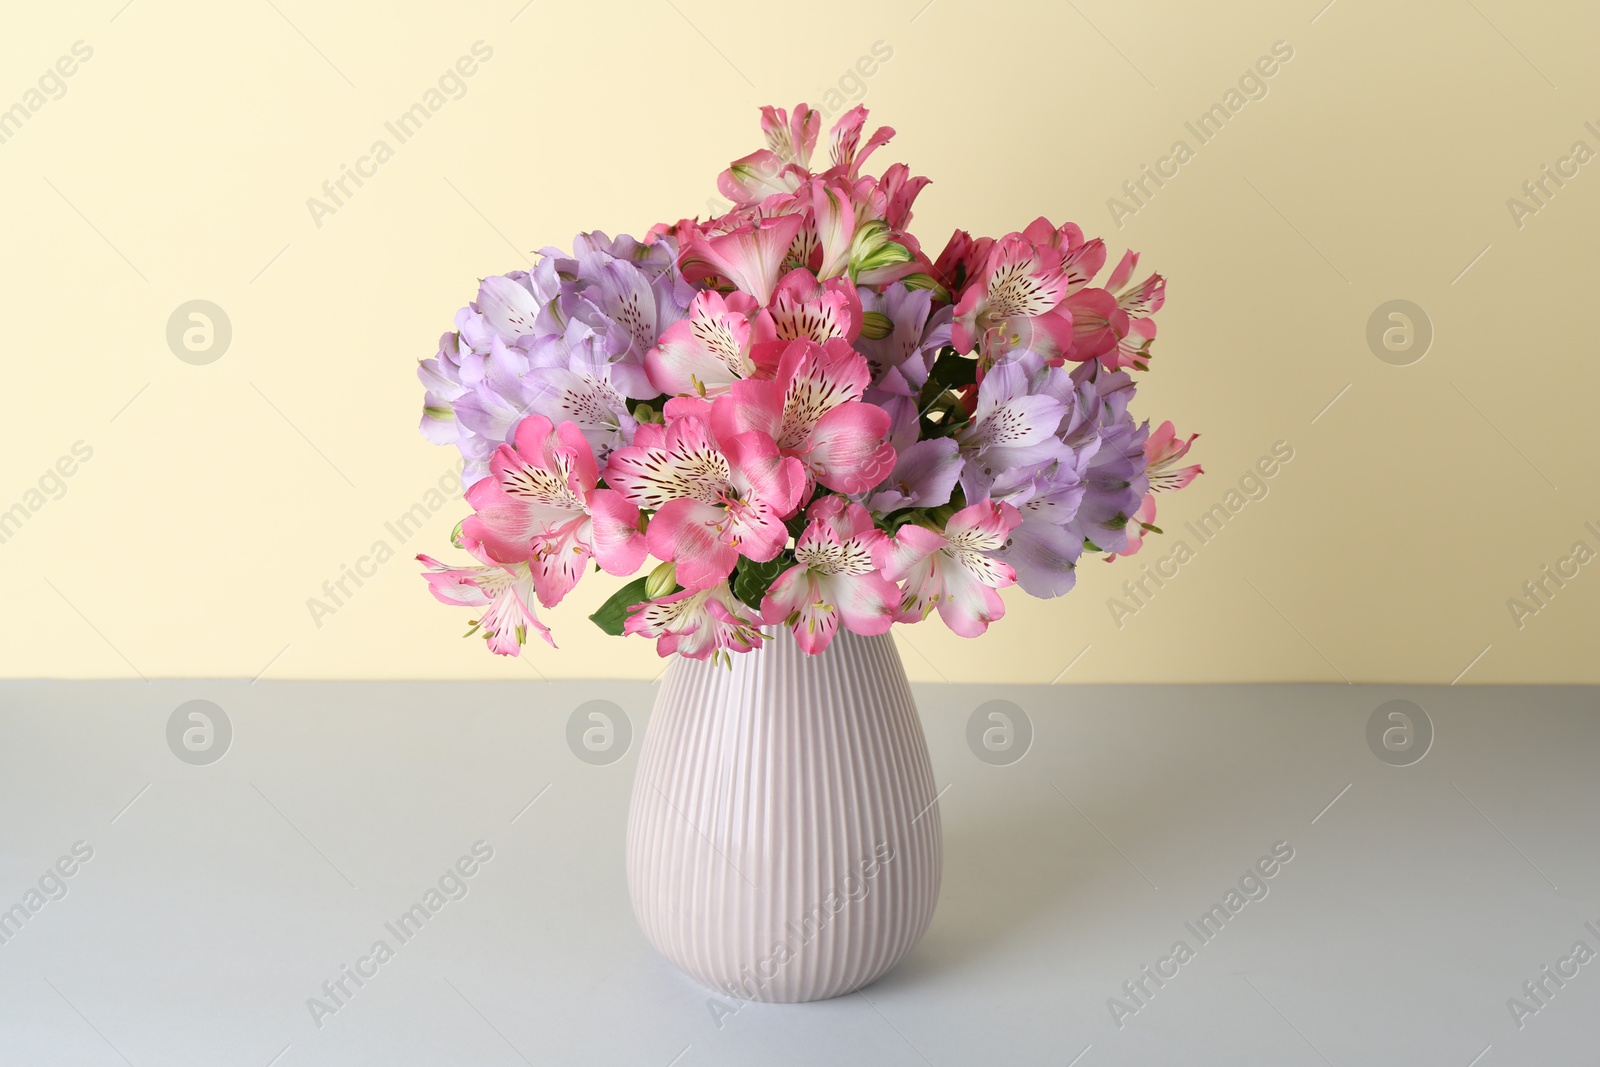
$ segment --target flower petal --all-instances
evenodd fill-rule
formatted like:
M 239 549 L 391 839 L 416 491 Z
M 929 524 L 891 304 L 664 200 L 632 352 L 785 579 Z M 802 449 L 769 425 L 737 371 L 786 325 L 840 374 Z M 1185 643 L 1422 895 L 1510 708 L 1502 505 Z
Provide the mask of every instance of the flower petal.
M 660 559 L 676 563 L 677 582 L 687 590 L 701 590 L 725 580 L 732 571 L 740 553 L 722 537 L 727 518 L 722 508 L 698 500 L 676 499 L 665 503 L 651 519 L 646 534 L 650 553 Z

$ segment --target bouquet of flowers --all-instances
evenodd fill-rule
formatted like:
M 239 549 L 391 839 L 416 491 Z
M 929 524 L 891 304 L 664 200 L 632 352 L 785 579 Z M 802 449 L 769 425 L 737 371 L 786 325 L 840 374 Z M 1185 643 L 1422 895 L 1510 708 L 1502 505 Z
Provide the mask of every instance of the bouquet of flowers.
M 1166 283 L 1157 273 L 1135 281 L 1138 254 L 1126 252 L 1102 287 L 1092 284 L 1108 259 L 1104 241 L 1042 219 L 997 239 L 956 232 L 932 261 L 909 231 L 912 203 L 928 181 L 896 162 L 874 178 L 862 169 L 894 131 L 882 126 L 863 139 L 867 110 L 856 106 L 832 127 L 825 169 L 813 169 L 821 115 L 804 106 L 761 109 L 766 147 L 732 163 L 717 182 L 732 207 L 719 217 L 655 225 L 642 240 L 587 233 L 570 250 L 544 249 L 535 269 L 487 278 L 418 373 L 426 389 L 422 433 L 461 451 L 469 515 L 452 538 L 476 562 L 457 567 L 420 555 L 436 598 L 482 611 L 472 626 L 496 653 L 517 654 L 530 629 L 555 644 L 535 607 L 557 605 L 589 569 L 634 576 L 651 556 L 660 563 L 619 590 L 591 618 L 610 633 L 654 637 L 660 654 L 728 660 L 763 644 L 762 626 L 788 628 L 805 652 L 822 652 L 840 628 L 875 635 L 935 612 L 954 633 L 975 638 L 1006 611 L 999 590 L 1014 584 L 1040 598 L 1068 592 L 1082 554 L 1131 555 L 1155 528 L 1156 492 L 1184 487 L 1201 469 L 1180 464 L 1195 438 L 1133 420 L 1134 373 L 1147 370 Z

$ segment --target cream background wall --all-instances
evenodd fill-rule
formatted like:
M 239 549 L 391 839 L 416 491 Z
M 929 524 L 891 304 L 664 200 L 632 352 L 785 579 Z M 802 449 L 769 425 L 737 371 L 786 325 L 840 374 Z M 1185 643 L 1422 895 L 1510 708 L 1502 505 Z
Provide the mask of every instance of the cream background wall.
M 0 674 L 13 677 L 653 677 L 661 667 L 646 643 L 606 638 L 584 618 L 615 585 L 593 577 L 547 618 L 563 647 L 501 662 L 459 636 L 469 615 L 432 602 L 409 556 L 443 552 L 463 505 L 453 498 L 403 543 L 388 525 L 427 497 L 451 459 L 415 433 L 421 391 L 412 373 L 483 275 L 526 266 L 528 252 L 590 228 L 641 233 L 653 222 L 706 211 L 718 169 L 758 145 L 757 106 L 860 98 L 900 133 L 884 155 L 932 177 L 914 227 L 935 252 L 954 227 L 999 234 L 1044 213 L 1137 249 L 1171 280 L 1153 367 L 1137 410 L 1195 431 L 1207 475 L 1163 506 L 1165 536 L 1120 565 L 1084 564 L 1076 593 L 1052 602 L 1008 595 L 1009 616 L 978 643 L 954 638 L 935 621 L 900 630 L 909 672 L 918 680 L 1599 682 L 1600 563 L 1578 563 L 1575 542 L 1600 552 L 1600 458 L 1594 445 L 1598 162 L 1577 163 L 1575 142 L 1600 152 L 1600 12 L 1591 4 L 1456 0 L 1117 4 L 904 2 L 725 5 L 693 0 L 617 4 L 229 2 L 101 1 L 14 8 L 0 37 L 0 108 L 23 105 L 0 146 L 0 298 L 8 345 L 0 506 L 29 512 L 0 548 Z M 1400 298 L 1421 307 L 1434 335 L 1424 357 L 1401 367 L 1378 359 L 1366 338 L 1375 309 Z M 217 304 L 232 328 L 221 358 L 195 366 L 168 347 L 168 318 L 193 299 Z M 1186 530 L 1281 441 L 1294 454 L 1206 545 Z M 405 144 L 385 129 L 479 43 L 492 54 Z M 1207 144 L 1186 129 L 1278 44 L 1292 53 Z M 306 202 L 384 139 L 394 152 L 335 212 L 314 218 Z M 381 542 L 396 554 L 332 613 L 315 618 L 307 603 Z M 1121 189 L 1182 139 L 1194 155 L 1138 206 Z M 1194 556 L 1137 605 L 1120 588 L 1182 540 Z M 1570 578 L 1539 606 L 1522 587 L 1565 559 Z M 1548 165 L 1572 175 L 1539 206 L 1522 191 Z

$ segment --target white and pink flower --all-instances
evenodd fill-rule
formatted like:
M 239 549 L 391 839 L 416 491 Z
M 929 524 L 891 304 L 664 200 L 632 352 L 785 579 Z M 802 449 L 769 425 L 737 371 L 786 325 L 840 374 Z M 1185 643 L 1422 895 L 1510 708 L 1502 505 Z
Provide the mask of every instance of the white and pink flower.
M 434 597 L 446 605 L 485 608 L 467 631 L 467 637 L 481 631 L 491 652 L 502 655 L 518 655 L 526 639 L 530 627 L 554 648 L 555 643 L 548 628 L 537 617 L 534 605 L 534 577 L 526 562 L 508 565 L 490 564 L 465 567 L 452 567 L 424 554 L 416 558 L 427 567 L 424 576 Z
M 813 654 L 823 652 L 842 625 L 853 633 L 869 635 L 887 632 L 894 620 L 900 602 L 899 588 L 882 573 L 890 546 L 887 538 L 875 525 L 866 508 L 837 496 L 824 496 L 808 510 L 809 522 L 793 549 L 797 564 L 780 574 L 762 601 L 761 614 L 767 623 L 788 625 L 802 651 Z
M 918 622 L 936 608 L 945 624 L 959 636 L 976 637 L 985 632 L 989 624 L 1003 617 L 1006 608 L 998 590 L 1015 583 L 1016 574 L 1010 565 L 994 557 L 1021 519 L 1015 506 L 984 501 L 962 509 L 951 516 L 942 533 L 913 523 L 900 528 L 886 555 L 885 573 L 891 580 L 904 583 L 897 621 Z
M 723 657 L 732 652 L 747 652 L 763 644 L 758 618 L 733 595 L 726 580 L 697 591 L 688 589 L 634 606 L 624 625 L 624 634 L 656 638 L 658 655 L 666 657 L 676 653 L 692 659 Z
M 872 375 L 866 360 L 840 338 L 821 344 L 804 338 L 791 341 L 783 352 L 772 381 L 747 380 L 735 383 L 712 404 L 711 417 L 719 435 L 729 438 L 755 431 L 776 443 L 779 452 L 800 462 L 806 478 L 838 492 L 852 494 L 872 489 L 894 468 L 895 450 L 886 439 L 892 419 L 882 408 L 861 401 Z
M 644 358 L 644 367 L 654 388 L 667 395 L 712 395 L 726 390 L 732 382 L 753 376 L 756 369 L 751 356 L 751 345 L 772 337 L 769 320 L 756 316 L 758 305 L 753 297 L 738 291 L 724 295 L 714 290 L 703 290 L 694 298 L 685 317 L 666 329 Z
M 614 490 L 597 488 L 598 475 L 595 457 L 578 426 L 569 421 L 554 427 L 542 414 L 523 419 L 516 430 L 514 446 L 501 445 L 490 460 L 490 475 L 469 487 L 465 497 L 476 512 L 461 524 L 462 546 L 484 559 L 502 564 L 525 564 L 529 569 L 541 603 L 553 607 L 577 584 L 591 556 L 610 574 L 631 575 L 643 561 L 646 543 L 637 528 L 638 510 Z
M 1020 234 L 1012 234 L 994 243 L 976 279 L 965 289 L 955 307 L 952 342 L 960 352 L 976 351 L 984 363 L 993 363 L 1012 351 L 1034 351 L 1062 359 L 1074 346 L 1073 316 L 1061 306 L 1069 286 L 1059 251 L 1049 245 L 1036 244 Z
M 702 415 L 682 414 L 663 425 L 642 425 L 633 445 L 614 453 L 606 469 L 606 482 L 630 505 L 653 513 L 646 532 L 650 554 L 677 564 L 677 582 L 695 592 L 726 580 L 741 555 L 759 562 L 774 559 L 788 543 L 786 521 L 798 508 L 806 477 L 798 460 L 781 454 L 773 438 L 758 432 L 734 433 L 719 438 Z
M 1192 434 L 1186 438 L 1178 438 L 1171 420 L 1162 422 L 1150 435 L 1145 444 L 1147 463 L 1146 471 L 1152 491 L 1174 491 L 1184 488 L 1203 472 L 1201 465 L 1197 464 L 1181 467 L 1176 466 L 1187 454 L 1199 434 Z

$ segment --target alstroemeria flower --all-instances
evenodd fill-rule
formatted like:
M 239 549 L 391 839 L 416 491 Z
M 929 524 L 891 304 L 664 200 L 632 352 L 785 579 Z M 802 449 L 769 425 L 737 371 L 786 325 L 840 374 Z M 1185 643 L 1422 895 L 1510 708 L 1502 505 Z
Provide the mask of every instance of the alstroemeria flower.
M 752 207 L 772 195 L 793 192 L 805 179 L 804 171 L 799 167 L 786 163 L 773 151 L 762 149 L 733 161 L 727 170 L 718 176 L 717 185 L 720 192 L 734 202 L 736 209 Z
M 447 605 L 486 608 L 480 618 L 474 621 L 468 635 L 481 630 L 492 652 L 502 655 L 518 655 L 531 627 L 555 648 L 549 629 L 538 619 L 534 609 L 534 577 L 527 563 L 504 565 L 494 564 L 453 568 L 423 554 L 416 558 L 428 568 L 424 576 L 433 595 Z
M 541 414 L 524 419 L 517 427 L 514 446 L 501 445 L 490 460 L 490 475 L 471 485 L 465 496 L 476 512 L 462 523 L 462 545 L 476 555 L 502 564 L 529 563 L 540 603 L 553 607 L 577 584 L 591 555 L 610 574 L 631 575 L 643 561 L 646 543 L 637 530 L 638 509 L 613 490 L 597 489 L 597 462 L 579 427 L 570 421 L 554 426 Z
M 740 555 L 759 561 L 771 560 L 786 546 L 788 535 L 784 522 L 797 510 L 806 479 L 799 461 L 782 455 L 770 436 L 752 431 L 718 437 L 702 417 L 684 414 L 674 418 L 672 408 L 667 425 L 642 424 L 633 445 L 612 454 L 604 478 L 629 503 L 641 509 L 655 511 L 646 533 L 650 554 L 675 564 L 678 583 L 695 592 L 727 579 Z
M 1087 490 L 1082 476 L 1089 457 L 1075 453 L 1070 461 L 1053 462 L 1030 473 L 1024 485 L 1010 493 L 1008 501 L 1016 506 L 1021 521 L 1010 533 L 1004 546 L 994 554 L 1015 568 L 1017 584 L 1030 595 L 1041 598 L 1058 597 L 1071 590 L 1075 582 L 1075 566 L 1084 549 L 1082 536 L 1067 527 L 1076 515 Z
M 844 183 L 814 180 L 811 187 L 811 216 L 816 234 L 819 254 L 816 277 L 827 280 L 843 273 L 849 261 L 856 226 L 857 215 L 853 201 L 853 190 Z
M 930 183 L 930 179 L 924 176 L 911 177 L 908 165 L 901 163 L 895 163 L 885 170 L 872 194 L 872 200 L 880 215 L 897 231 L 905 231 L 910 224 L 912 204 L 923 189 Z
M 1072 325 L 1072 343 L 1069 349 L 1062 352 L 1063 358 L 1083 362 L 1102 358 L 1115 351 L 1121 339 L 1129 333 L 1130 320 L 1109 291 L 1097 288 L 1085 288 L 1064 297 L 1060 311 L 1070 316 Z
M 1015 582 L 1013 567 L 993 557 L 1021 519 L 1012 505 L 982 501 L 957 511 L 946 524 L 944 534 L 911 523 L 901 528 L 886 554 L 885 577 L 905 584 L 897 621 L 918 622 L 936 607 L 945 624 L 957 635 L 976 638 L 1006 612 L 998 590 Z
M 950 436 L 920 440 L 920 414 L 915 397 L 870 390 L 865 399 L 889 412 L 892 420 L 889 442 L 897 452 L 896 464 L 890 474 L 864 498 L 864 506 L 875 515 L 885 515 L 897 510 L 913 507 L 934 508 L 949 502 L 964 462 L 960 455 L 958 442 Z
M 762 645 L 763 638 L 752 612 L 732 594 L 726 581 L 698 591 L 685 590 L 631 607 L 624 625 L 624 635 L 640 635 L 656 639 L 658 655 L 664 657 L 677 653 L 691 659 L 703 660 L 732 652 L 747 652 Z
M 769 148 L 783 164 L 795 164 L 802 168 L 808 168 L 818 137 L 822 115 L 802 102 L 796 105 L 792 112 L 770 106 L 761 107 L 761 126 Z
M 1152 491 L 1173 491 L 1184 488 L 1204 470 L 1198 464 L 1176 469 L 1176 464 L 1186 455 L 1199 434 L 1192 434 L 1186 439 L 1178 439 L 1172 422 L 1167 420 L 1151 433 L 1145 444 L 1147 462 L 1146 471 Z
M 808 511 L 809 523 L 798 539 L 794 554 L 798 564 L 782 573 L 770 588 L 761 605 L 763 618 L 770 624 L 788 624 L 801 650 L 814 655 L 829 646 L 841 623 L 853 633 L 865 635 L 886 633 L 891 626 L 900 602 L 899 589 L 881 573 L 888 548 L 887 540 L 863 506 L 832 495 L 820 498 Z
M 1107 370 L 1096 361 L 1080 364 L 1071 374 L 1092 417 L 1081 423 L 1066 443 L 1075 448 L 1095 448 L 1082 471 L 1085 490 L 1080 506 L 1067 527 L 1081 539 L 1091 541 L 1100 551 L 1122 552 L 1126 545 L 1131 517 L 1149 492 L 1145 449 L 1149 427 L 1134 421 L 1127 408 L 1135 387 L 1126 372 Z
M 869 111 L 864 106 L 857 105 L 838 119 L 830 132 L 830 163 L 847 177 L 854 178 L 859 174 L 860 168 L 875 150 L 890 140 L 895 132 L 890 126 L 879 127 L 868 139 L 864 146 L 859 140 Z
M 963 487 L 969 500 L 987 498 L 994 483 L 1009 471 L 1070 457 L 1070 452 L 1055 434 L 1068 408 L 1047 391 L 1034 391 L 1026 363 L 1012 362 L 992 367 L 979 385 L 972 419 L 955 434 L 966 462 L 962 472 Z M 1044 370 L 1044 374 L 1062 375 L 1060 370 Z
M 1108 288 L 1115 297 L 1119 308 L 1128 318 L 1128 325 L 1119 339 L 1115 350 L 1101 357 L 1109 368 L 1129 367 L 1139 370 L 1148 370 L 1150 346 L 1158 331 L 1152 316 L 1163 306 L 1165 297 L 1165 278 L 1153 273 L 1140 283 L 1128 285 L 1139 258 L 1138 253 L 1129 250 L 1109 277 Z
M 874 375 L 873 386 L 888 392 L 914 396 L 924 386 L 937 353 L 951 341 L 951 308 L 932 311 L 933 296 L 930 291 L 909 288 L 897 281 L 885 287 L 881 293 L 868 289 L 861 292 L 862 307 L 875 318 L 871 337 L 866 329 L 853 343 L 868 360 Z
M 933 275 L 947 289 L 951 299 L 964 291 L 981 272 L 995 243 L 994 239 L 989 237 L 974 238 L 966 231 L 956 229 L 933 265 Z
M 1082 229 L 1074 223 L 1066 223 L 1056 228 L 1045 217 L 1040 217 L 1022 231 L 1024 236 L 1038 245 L 1049 245 L 1061 253 L 1061 267 L 1067 282 L 1066 295 L 1070 295 L 1086 287 L 1103 266 L 1107 255 L 1104 241 L 1099 238 L 1085 240 Z
M 828 488 L 847 494 L 863 492 L 878 484 L 893 467 L 896 452 L 885 439 L 891 423 L 890 415 L 880 407 L 860 402 L 871 377 L 866 360 L 842 340 L 834 339 L 824 345 L 798 338 L 785 348 L 773 381 L 738 381 L 712 404 L 712 420 L 720 437 L 731 438 L 754 430 L 776 442 L 779 451 L 800 461 L 809 477 Z
M 734 381 L 752 376 L 756 368 L 750 357 L 751 344 L 770 338 L 770 328 L 764 327 L 765 320 L 751 321 L 758 306 L 754 298 L 743 292 L 720 293 L 704 289 L 690 304 L 687 316 L 666 329 L 655 346 L 646 353 L 643 364 L 653 386 L 665 395 L 694 394 L 711 395 L 725 390 Z
M 1051 354 L 1079 362 L 1101 359 L 1114 368 L 1119 362 L 1118 350 L 1131 328 L 1130 310 L 1121 304 L 1113 291 L 1122 283 L 1113 273 L 1110 289 L 1088 288 L 1089 284 L 1104 265 L 1107 250 L 1102 239 L 1085 240 L 1081 228 L 1069 222 L 1056 229 L 1042 216 L 1023 230 L 1023 235 L 1038 245 L 1054 248 L 1060 253 L 1062 272 L 1067 284 L 1058 312 L 1072 318 L 1072 343 L 1069 349 Z
M 1107 283 L 1108 290 L 1115 294 L 1120 307 L 1132 317 L 1138 318 L 1152 315 L 1163 307 L 1165 295 L 1165 279 L 1154 272 L 1141 282 L 1133 285 L 1128 284 L 1139 260 L 1139 253 L 1129 250 L 1113 271 Z
M 769 106 L 762 107 L 761 127 L 767 143 L 767 149 L 758 151 L 733 162 L 718 179 L 718 189 L 739 207 L 750 207 L 775 194 L 791 192 L 806 178 L 820 128 L 821 114 L 801 102 L 791 112 Z
M 1110 369 L 1130 369 L 1144 371 L 1149 369 L 1150 350 L 1157 328 L 1153 318 L 1146 317 L 1130 320 L 1128 334 L 1118 339 L 1115 349 L 1101 356 L 1102 363 Z
M 754 297 L 759 305 L 764 306 L 769 303 L 780 276 L 781 267 L 793 241 L 805 224 L 804 216 L 795 214 L 757 220 L 725 234 L 692 240 L 681 249 L 678 265 L 683 277 L 690 282 L 701 282 L 720 277 Z
M 1070 351 L 1073 345 L 1072 316 L 1060 307 L 1067 290 L 1067 279 L 1062 270 L 1060 252 L 1047 245 L 1040 247 L 1016 232 L 1000 240 L 992 248 L 978 277 L 963 291 L 955 309 L 952 342 L 960 352 L 977 351 L 986 362 L 993 362 L 1012 350 L 1033 350 L 1052 356 Z
M 777 286 L 770 307 L 763 313 L 773 325 L 772 337 L 779 343 L 805 338 L 820 344 L 836 338 L 852 343 L 859 335 L 862 318 L 862 302 L 855 285 L 845 278 L 837 277 L 821 281 L 807 269 L 797 269 L 785 274 Z M 755 362 L 775 365 L 776 359 L 764 360 L 758 355 Z
M 543 304 L 530 289 L 528 274 L 491 276 L 482 280 L 476 305 L 485 322 L 496 334 L 509 343 L 521 336 L 538 333 L 536 326 Z
M 914 442 L 899 451 L 895 466 L 888 477 L 866 497 L 865 505 L 872 513 L 882 515 L 901 509 L 913 507 L 932 508 L 948 503 L 962 471 L 963 463 L 958 444 L 953 438 L 934 438 Z
M 1121 557 L 1136 554 L 1141 548 L 1146 532 L 1157 529 L 1154 524 L 1158 502 L 1152 493 L 1147 495 L 1128 523 L 1127 528 L 1126 546 L 1119 552 L 1110 553 L 1105 556 L 1105 562 L 1111 562 Z
M 1157 506 L 1155 494 L 1162 491 L 1175 491 L 1189 485 L 1203 470 L 1199 464 L 1178 468 L 1177 464 L 1187 453 L 1199 434 L 1193 434 L 1185 439 L 1178 439 L 1171 421 L 1164 421 L 1145 441 L 1146 467 L 1144 473 L 1148 481 L 1149 491 L 1125 526 L 1126 546 L 1106 556 L 1108 562 L 1122 556 L 1135 554 L 1141 546 L 1145 533 L 1153 529 Z
M 570 421 L 577 425 L 601 462 L 615 449 L 630 442 L 637 426 L 628 401 L 657 395 L 639 363 L 606 357 L 603 339 L 574 321 L 564 335 L 527 340 L 529 369 L 525 376 L 524 391 L 529 395 L 524 414 L 542 414 L 554 423 Z

